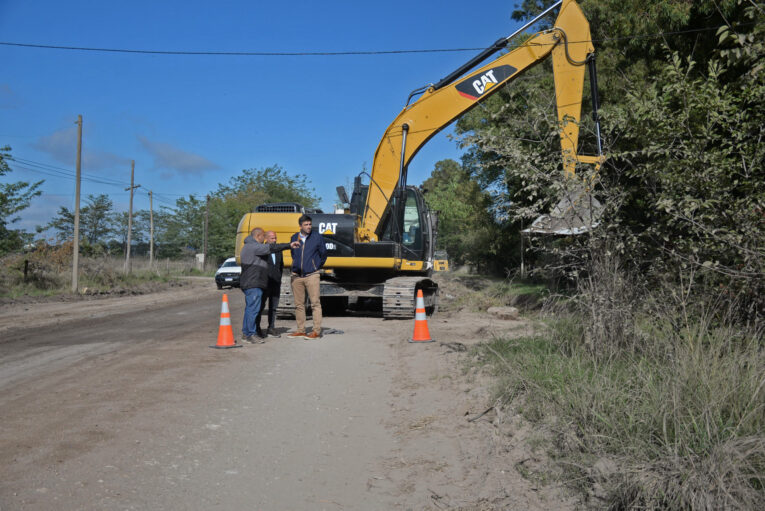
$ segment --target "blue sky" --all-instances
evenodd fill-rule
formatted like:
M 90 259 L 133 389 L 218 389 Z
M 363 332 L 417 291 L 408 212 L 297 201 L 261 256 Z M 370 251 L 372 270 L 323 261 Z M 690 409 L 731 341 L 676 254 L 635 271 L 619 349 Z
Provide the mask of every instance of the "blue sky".
M 245 169 L 279 164 L 290 174 L 307 174 L 327 211 L 336 199 L 335 186 L 344 185 L 365 166 L 370 169 L 374 151 L 385 129 L 404 105 L 410 90 L 440 79 L 478 52 L 353 56 L 178 56 L 81 52 L 0 46 L 0 145 L 11 145 L 14 157 L 74 170 L 77 114 L 84 115 L 83 172 L 92 177 L 129 183 L 130 160 L 136 161 L 136 182 L 157 195 L 155 206 L 172 204 L 179 195 L 205 194 Z M 54 45 L 159 50 L 279 52 L 354 51 L 486 47 L 518 26 L 510 17 L 515 1 L 360 2 L 160 1 L 149 2 L 0 0 L 0 41 Z M 45 179 L 42 196 L 36 199 L 16 226 L 28 229 L 48 222 L 60 206 L 74 206 L 74 180 L 33 173 L 17 167 L 4 181 Z M 409 183 L 419 184 L 428 177 L 436 161 L 461 155 L 447 129 L 431 141 L 410 164 Z M 108 193 L 119 210 L 127 209 L 128 194 L 122 187 L 83 181 L 82 195 Z M 134 208 L 148 208 L 148 195 L 138 193 Z

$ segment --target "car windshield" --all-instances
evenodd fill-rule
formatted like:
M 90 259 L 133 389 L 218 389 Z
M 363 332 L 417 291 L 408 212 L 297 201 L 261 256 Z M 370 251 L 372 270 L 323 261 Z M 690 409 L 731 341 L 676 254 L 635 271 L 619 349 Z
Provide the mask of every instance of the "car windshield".
M 238 266 L 236 262 L 237 261 L 227 261 L 221 266 L 224 267 L 234 267 Z

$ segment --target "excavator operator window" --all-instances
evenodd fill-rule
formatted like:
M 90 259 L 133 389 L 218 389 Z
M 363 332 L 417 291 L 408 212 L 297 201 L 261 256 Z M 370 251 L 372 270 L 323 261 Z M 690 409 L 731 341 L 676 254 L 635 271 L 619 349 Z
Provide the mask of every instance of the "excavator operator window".
M 404 246 L 409 249 L 414 251 L 418 251 L 422 250 L 423 241 L 422 238 L 422 230 L 420 220 L 420 213 L 416 196 L 414 191 L 410 189 L 407 192 L 407 198 L 404 210 L 403 229 L 403 237 L 402 241 Z

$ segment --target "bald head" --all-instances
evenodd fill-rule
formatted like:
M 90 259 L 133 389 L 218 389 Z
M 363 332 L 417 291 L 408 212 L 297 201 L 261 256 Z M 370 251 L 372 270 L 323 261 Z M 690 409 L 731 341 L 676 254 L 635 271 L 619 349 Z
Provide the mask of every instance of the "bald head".
M 270 230 L 265 232 L 265 237 L 266 243 L 276 243 L 277 241 L 277 236 L 275 232 L 275 231 Z
M 263 229 L 259 227 L 257 227 L 252 230 L 251 234 L 253 238 L 254 239 L 258 242 L 262 244 L 265 239 L 265 233 Z

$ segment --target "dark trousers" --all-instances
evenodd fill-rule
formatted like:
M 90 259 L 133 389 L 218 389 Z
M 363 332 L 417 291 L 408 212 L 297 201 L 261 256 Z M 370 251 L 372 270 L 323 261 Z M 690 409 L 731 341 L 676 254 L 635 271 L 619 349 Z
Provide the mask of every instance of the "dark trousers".
M 273 283 L 269 282 L 269 287 L 263 290 L 263 297 L 262 295 L 260 310 L 256 319 L 256 325 L 259 331 L 260 329 L 260 323 L 262 314 L 266 307 L 266 302 L 268 302 L 268 328 L 275 328 L 276 315 L 280 296 L 280 283 Z

